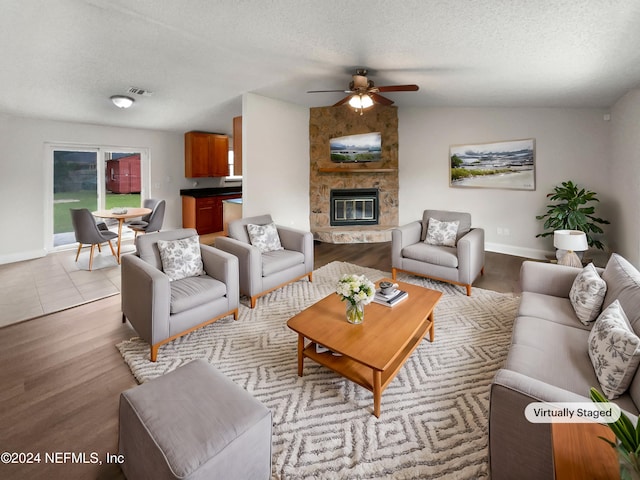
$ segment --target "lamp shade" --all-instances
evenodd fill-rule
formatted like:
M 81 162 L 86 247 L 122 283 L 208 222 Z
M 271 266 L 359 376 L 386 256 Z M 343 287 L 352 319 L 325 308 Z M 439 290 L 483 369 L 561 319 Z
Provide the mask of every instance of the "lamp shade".
M 588 250 L 588 244 L 585 232 L 577 230 L 559 230 L 554 232 L 554 247 L 561 250 L 576 251 L 584 251 Z
M 373 101 L 369 95 L 365 94 L 354 94 L 350 99 L 348 103 L 352 107 L 357 110 L 368 108 L 373 105 Z

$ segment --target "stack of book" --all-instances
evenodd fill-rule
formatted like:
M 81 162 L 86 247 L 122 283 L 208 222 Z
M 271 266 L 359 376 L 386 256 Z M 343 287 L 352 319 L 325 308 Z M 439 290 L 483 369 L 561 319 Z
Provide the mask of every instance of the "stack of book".
M 377 289 L 373 301 L 376 303 L 391 307 L 405 300 L 408 296 L 408 292 L 404 291 L 405 290 L 396 289 L 391 292 L 387 294 L 383 294 L 380 289 Z

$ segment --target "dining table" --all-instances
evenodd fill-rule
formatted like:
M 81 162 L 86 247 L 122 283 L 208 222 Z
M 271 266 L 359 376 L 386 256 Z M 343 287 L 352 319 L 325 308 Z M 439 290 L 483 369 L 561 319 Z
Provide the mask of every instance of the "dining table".
M 115 219 L 118 220 L 117 256 L 117 262 L 120 263 L 122 232 L 123 225 L 126 220 L 150 214 L 152 210 L 148 208 L 139 207 L 137 208 L 128 208 L 121 210 L 114 209 L 108 210 L 100 210 L 92 212 L 95 217 Z

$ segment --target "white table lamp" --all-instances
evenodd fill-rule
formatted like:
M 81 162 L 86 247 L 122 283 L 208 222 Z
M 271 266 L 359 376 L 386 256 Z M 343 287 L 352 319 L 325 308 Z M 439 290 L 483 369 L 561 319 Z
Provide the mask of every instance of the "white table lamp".
M 577 230 L 559 230 L 554 232 L 554 247 L 560 250 L 566 250 L 567 252 L 558 260 L 558 264 L 576 267 L 582 267 L 582 263 L 580 259 L 576 254 L 575 251 L 586 251 L 588 248 L 588 244 L 585 232 Z

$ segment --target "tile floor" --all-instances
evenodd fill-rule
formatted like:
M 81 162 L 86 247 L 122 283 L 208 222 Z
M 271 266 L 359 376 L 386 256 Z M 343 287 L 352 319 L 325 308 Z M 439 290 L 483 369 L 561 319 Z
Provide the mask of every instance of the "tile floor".
M 88 271 L 89 247 L 83 248 L 77 263 L 75 261 L 76 249 L 52 253 L 45 257 L 11 264 L 0 265 L 0 327 L 46 314 L 58 311 L 119 293 L 120 289 L 120 268 L 107 246 L 103 246 L 102 253 L 95 252 L 92 271 Z M 133 242 L 124 240 L 122 247 L 123 253 L 134 252 Z

